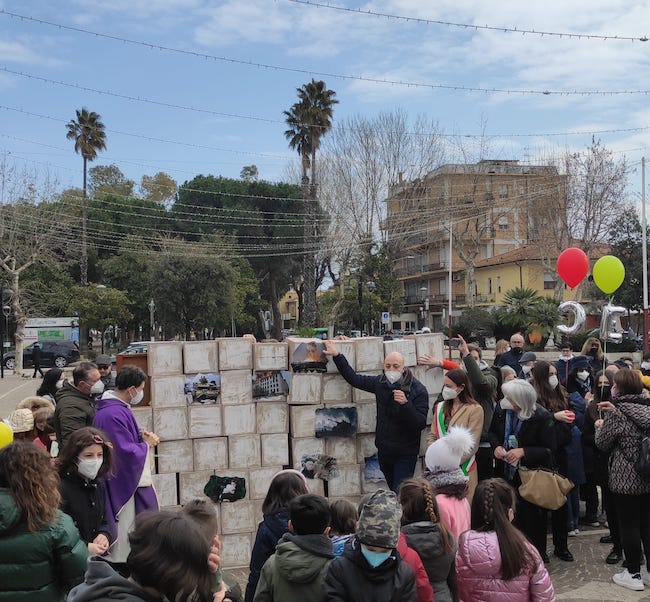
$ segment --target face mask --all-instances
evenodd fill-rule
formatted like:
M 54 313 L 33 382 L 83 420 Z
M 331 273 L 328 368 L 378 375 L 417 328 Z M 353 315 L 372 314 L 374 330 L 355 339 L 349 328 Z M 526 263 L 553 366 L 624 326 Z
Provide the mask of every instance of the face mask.
M 650 362 L 649 362 L 643 361 L 645 362 L 641 362 L 640 367 L 643 370 L 649 370 L 650 368 Z
M 522 367 L 522 371 L 524 375 L 528 375 L 531 371 L 532 370 L 532 366 L 528 365 L 523 365 Z
M 368 550 L 362 545 L 361 549 L 363 556 L 372 567 L 375 568 L 379 566 L 388 559 L 392 555 L 390 550 L 383 552 L 376 552 Z
M 598 387 L 598 391 L 600 392 L 600 397 L 601 401 L 609 401 L 611 397 L 611 390 L 609 386 L 606 386 L 602 387 Z
M 91 387 L 90 392 L 91 395 L 98 395 L 104 392 L 104 383 L 100 380 L 99 380 Z
M 78 458 L 78 471 L 79 475 L 89 480 L 94 480 L 96 477 L 103 463 L 103 459 L 86 459 Z
M 60 389 L 62 388 L 65 381 L 64 380 L 60 380 L 55 383 L 55 387 L 58 389 Z
M 521 347 L 513 347 L 515 348 L 511 348 L 511 353 L 514 355 L 521 355 L 523 352 L 523 348 Z
M 557 375 L 550 375 L 548 378 L 548 382 L 552 389 L 555 389 L 558 385 L 559 381 Z
M 501 409 L 506 410 L 512 410 L 514 409 L 510 401 L 506 398 L 505 398 L 500 401 L 500 405 Z
M 392 384 L 396 383 L 401 377 L 402 376 L 402 372 L 396 371 L 385 371 L 385 375 L 387 380 Z
M 572 358 L 573 360 L 573 355 L 571 354 L 567 356 L 561 355 L 559 359 L 566 362 L 571 360 Z
M 442 390 L 442 396 L 444 400 L 452 400 L 458 397 L 458 391 L 450 387 L 445 385 Z
M 580 371 L 578 372 L 577 373 L 577 378 L 584 381 L 585 380 L 588 378 L 589 374 L 589 372 L 587 371 Z
M 133 398 L 131 398 L 130 403 L 132 405 L 137 405 L 143 400 L 144 396 L 144 390 L 139 390 Z

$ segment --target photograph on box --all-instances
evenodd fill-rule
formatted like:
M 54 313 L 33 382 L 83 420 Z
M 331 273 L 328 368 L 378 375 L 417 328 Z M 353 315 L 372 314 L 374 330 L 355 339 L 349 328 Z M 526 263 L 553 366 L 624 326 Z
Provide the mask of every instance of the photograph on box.
M 262 398 L 287 395 L 289 391 L 291 379 L 291 372 L 284 371 L 259 371 L 253 373 L 252 382 L 253 398 L 257 399 Z
M 331 408 L 320 408 L 315 410 L 315 435 L 317 438 L 338 437 L 352 437 L 356 435 L 358 424 L 358 416 L 356 407 L 333 407 Z
M 301 343 L 294 349 L 291 364 L 292 370 L 297 373 L 304 372 L 318 372 L 323 373 L 327 371 L 327 357 L 324 352 L 325 346 L 323 342 L 309 341 Z
M 245 478 L 237 477 L 220 476 L 213 474 L 204 488 L 204 494 L 217 504 L 225 501 L 229 502 L 233 502 L 244 498 L 246 494 L 246 487 Z
M 337 461 L 334 457 L 326 454 L 316 453 L 303 455 L 301 459 L 301 472 L 306 478 L 313 479 L 320 479 L 327 481 L 338 476 Z
M 214 404 L 218 403 L 221 389 L 221 376 L 217 373 L 209 373 L 205 374 L 199 373 L 194 376 L 188 376 L 185 381 L 184 391 L 188 404 L 198 403 L 203 404 Z

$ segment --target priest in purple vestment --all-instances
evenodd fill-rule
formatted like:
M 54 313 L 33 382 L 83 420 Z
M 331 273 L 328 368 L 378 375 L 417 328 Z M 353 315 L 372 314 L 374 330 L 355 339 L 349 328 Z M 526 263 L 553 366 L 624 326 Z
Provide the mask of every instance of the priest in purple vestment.
M 106 479 L 106 517 L 108 524 L 116 538 L 107 555 L 107 559 L 116 563 L 124 563 L 129 553 L 128 534 L 135 522 L 136 515 L 144 511 L 159 509 L 156 493 L 153 487 L 149 458 L 150 449 L 159 444 L 159 438 L 152 432 L 140 430 L 130 406 L 140 403 L 144 394 L 144 387 L 147 376 L 144 371 L 134 366 L 124 366 L 117 375 L 115 382 L 115 389 L 107 391 L 98 399 L 94 421 L 94 426 L 104 431 L 112 442 L 114 447 L 114 466 L 111 476 Z

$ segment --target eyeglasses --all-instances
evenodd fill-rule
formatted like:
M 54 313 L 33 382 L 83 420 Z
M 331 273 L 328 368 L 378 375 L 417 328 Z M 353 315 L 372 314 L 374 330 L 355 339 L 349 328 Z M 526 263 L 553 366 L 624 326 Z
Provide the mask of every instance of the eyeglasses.
M 108 365 L 97 365 L 97 368 L 100 370 L 105 370 L 110 368 L 110 366 Z

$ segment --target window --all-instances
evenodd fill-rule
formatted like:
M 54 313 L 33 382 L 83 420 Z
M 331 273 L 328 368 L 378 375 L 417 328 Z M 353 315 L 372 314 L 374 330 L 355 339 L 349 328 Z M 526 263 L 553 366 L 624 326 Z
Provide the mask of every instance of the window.
M 508 196 L 508 185 L 506 184 L 501 184 L 499 188 L 499 197 L 502 198 L 507 198 Z
M 488 294 L 491 294 L 492 292 L 492 278 L 488 278 Z
M 509 221 L 507 216 L 501 216 L 499 219 L 499 229 L 502 230 L 507 230 L 509 227 Z
M 555 282 L 551 281 L 544 281 L 544 290 L 554 290 L 555 286 Z
M 497 278 L 497 292 L 500 293 L 501 293 L 501 278 L 499 275 Z

